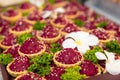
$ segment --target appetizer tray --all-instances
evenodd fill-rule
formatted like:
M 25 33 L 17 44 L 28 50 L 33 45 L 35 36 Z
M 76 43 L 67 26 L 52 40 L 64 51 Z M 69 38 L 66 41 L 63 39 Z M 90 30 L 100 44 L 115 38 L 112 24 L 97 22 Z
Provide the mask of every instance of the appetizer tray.
M 85 2 L 85 5 L 93 9 L 98 13 L 105 16 L 109 19 L 117 23 L 118 24 L 120 24 L 120 6 L 118 4 L 114 3 L 110 0 L 89 0 Z
M 37 2 L 30 0 L 30 2 L 24 2 L 17 5 L 14 5 L 3 8 L 0 8 L 0 80 L 120 80 L 120 68 L 119 70 L 120 64 L 120 28 L 119 22 L 119 18 L 118 14 L 113 17 L 113 13 L 108 11 L 112 10 L 115 12 L 113 9 L 107 9 L 105 12 L 100 9 L 107 6 L 111 3 L 104 4 L 103 6 L 99 5 L 107 2 L 100 2 L 96 1 L 98 0 L 88 1 L 85 3 L 86 5 L 81 4 L 75 0 L 46 0 L 46 2 Z M 107 12 L 112 14 L 105 15 Z

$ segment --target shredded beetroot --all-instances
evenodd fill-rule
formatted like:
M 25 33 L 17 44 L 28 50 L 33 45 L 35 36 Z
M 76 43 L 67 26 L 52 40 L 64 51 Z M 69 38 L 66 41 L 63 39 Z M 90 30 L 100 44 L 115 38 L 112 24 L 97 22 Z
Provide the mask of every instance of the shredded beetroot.
M 14 61 L 10 66 L 10 69 L 13 71 L 19 72 L 21 71 L 28 70 L 26 69 L 30 66 L 30 62 L 28 58 L 29 57 L 24 57 L 20 56 L 18 57 L 16 57 Z
M 60 76 L 61 76 L 63 72 L 64 74 L 64 68 L 59 67 L 56 67 L 52 68 L 52 70 L 49 75 L 48 74 L 45 78 L 48 80 L 60 80 Z
M 22 9 L 29 9 L 31 6 L 31 4 L 26 2 L 24 3 L 22 3 L 20 7 Z
M 7 10 L 4 14 L 4 16 L 11 17 L 16 16 L 18 14 L 17 11 L 10 9 L 11 10 Z
M 30 26 L 30 24 L 26 22 L 22 19 L 18 20 L 20 21 L 17 21 L 15 25 L 12 29 L 12 30 L 19 31 L 23 31 L 29 28 Z
M 42 31 L 44 32 L 41 34 L 41 37 L 48 38 L 53 38 L 59 35 L 59 33 L 58 29 L 55 28 L 50 25 L 46 26 Z
M 81 64 L 81 68 L 80 73 L 82 74 L 86 74 L 88 76 L 93 76 L 97 74 L 98 73 L 98 69 L 93 63 L 88 60 L 83 60 L 85 61 Z
M 68 33 L 73 32 L 79 31 L 78 27 L 75 25 L 71 23 L 69 23 L 61 30 Z
M 44 48 L 43 43 L 42 43 L 38 40 L 35 38 L 31 38 L 27 40 L 22 44 L 23 45 L 19 48 L 21 49 L 19 50 L 25 54 L 31 54 L 36 53 L 40 51 Z
M 42 80 L 42 79 L 38 74 L 34 73 L 31 73 L 31 72 L 17 79 L 20 80 Z
M 66 20 L 64 18 L 60 17 L 56 18 L 54 21 L 54 23 L 64 25 L 66 24 Z
M 5 37 L 1 43 L 4 45 L 9 46 L 11 46 L 17 43 L 16 37 L 12 34 L 9 34 L 9 35 Z
M 36 10 L 28 16 L 28 19 L 31 20 L 36 21 L 43 20 L 43 19 L 40 12 Z
M 13 58 L 15 58 L 21 55 L 18 54 L 18 50 L 19 46 L 17 45 L 15 45 L 13 46 L 6 51 L 5 54 L 11 54 Z
M 108 34 L 104 29 L 96 29 L 91 32 L 91 33 L 95 35 L 100 39 L 102 40 L 106 40 L 110 38 L 109 32 Z
M 62 63 L 65 64 L 72 64 L 76 63 L 81 60 L 82 57 L 79 52 L 76 51 L 71 48 L 68 48 L 64 49 L 60 52 L 56 58 L 57 61 Z

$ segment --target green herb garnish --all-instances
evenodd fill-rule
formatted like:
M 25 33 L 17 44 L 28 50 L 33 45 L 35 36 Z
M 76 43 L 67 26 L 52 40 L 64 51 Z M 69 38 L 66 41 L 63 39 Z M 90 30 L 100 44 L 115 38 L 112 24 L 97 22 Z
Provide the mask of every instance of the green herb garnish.
M 101 28 L 105 28 L 107 26 L 107 22 L 103 21 L 105 22 L 101 22 L 97 24 L 97 27 Z
M 51 44 L 51 46 L 50 50 L 53 54 L 54 53 L 61 50 L 62 49 L 61 45 L 57 43 L 55 43 Z
M 0 56 L 0 63 L 4 65 L 6 65 L 10 63 L 13 59 L 11 54 L 7 54 L 1 53 Z
M 29 16 L 27 15 L 30 13 L 26 12 L 21 15 L 25 16 Z
M 7 10 L 6 6 L 5 8 L 2 8 L 2 12 L 6 12 Z
M 53 57 L 53 55 L 51 54 L 45 53 L 41 56 L 38 56 L 31 59 L 30 62 L 31 64 L 29 68 L 28 69 L 29 72 L 35 72 L 42 76 L 48 75 L 50 72 L 51 70 L 50 67 L 51 69 L 50 65 L 52 61 Z
M 33 25 L 33 29 L 36 30 L 42 30 L 46 24 L 44 23 L 40 23 L 42 22 L 38 21 Z
M 4 39 L 3 38 L 1 34 L 0 36 L 0 40 Z
M 13 22 L 11 22 L 10 25 L 12 27 L 16 24 Z
M 106 42 L 105 47 L 106 45 L 107 50 L 111 52 L 114 52 L 120 55 L 120 43 L 119 45 L 118 41 L 115 40 L 113 41 Z
M 86 78 L 86 75 L 81 75 L 79 71 L 81 70 L 80 66 L 74 66 L 76 67 L 67 68 L 65 69 L 65 73 L 62 74 L 60 78 L 62 79 L 60 80 L 82 80 Z
M 95 55 L 96 52 L 102 52 L 104 50 L 100 47 L 99 46 L 95 46 L 92 50 L 88 50 L 84 55 L 85 60 L 89 60 L 94 63 L 97 63 L 98 60 L 96 56 Z
M 84 23 L 83 21 L 79 19 L 75 19 L 74 22 L 77 26 L 81 27 L 85 24 Z
M 77 26 L 81 27 L 85 24 L 84 23 L 83 21 L 79 19 L 75 19 L 74 22 Z
M 38 69 L 38 74 L 40 74 L 42 76 L 48 75 L 49 74 L 51 70 L 51 66 L 50 65 L 46 65 L 46 66 L 43 67 L 43 66 L 38 67 L 41 69 L 39 71 Z
M 55 0 L 47 0 L 50 2 L 48 3 L 54 4 L 55 2 Z
M 23 34 L 17 37 L 17 41 L 20 45 L 21 44 L 26 40 L 27 40 L 27 39 L 32 37 L 32 34 L 26 33 L 24 34 Z

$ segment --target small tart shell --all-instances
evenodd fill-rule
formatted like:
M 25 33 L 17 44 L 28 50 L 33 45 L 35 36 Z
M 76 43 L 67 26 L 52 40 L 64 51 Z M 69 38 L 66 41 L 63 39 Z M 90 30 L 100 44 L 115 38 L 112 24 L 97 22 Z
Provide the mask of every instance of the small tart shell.
M 94 76 L 100 75 L 102 71 L 101 70 L 100 66 L 95 64 L 94 64 L 98 69 L 97 68 L 98 73 L 95 75 Z M 91 77 L 92 76 L 87 76 L 87 78 Z
M 107 32 L 109 36 L 110 37 L 105 40 L 99 39 L 100 44 L 101 43 L 105 43 L 110 41 L 113 40 L 113 36 L 114 37 L 112 33 L 109 31 L 105 30 L 105 32 Z M 88 32 L 90 32 L 94 31 L 92 30 L 90 31 Z
M 7 49 L 11 47 L 12 46 L 7 46 L 2 44 L 2 39 L 0 42 L 0 47 L 3 49 Z
M 64 25 L 57 23 L 59 24 L 54 23 L 54 20 L 50 20 L 50 22 L 54 27 L 61 28 L 65 27 L 66 24 L 62 24 Z
M 60 62 L 59 62 L 55 59 L 60 52 L 61 51 L 59 51 L 55 53 L 53 59 L 54 62 L 57 66 L 66 68 L 73 67 L 79 65 L 80 65 L 83 60 L 83 56 L 81 54 L 81 60 L 73 64 L 64 64 Z
M 61 31 L 59 31 L 59 33 L 56 37 L 52 38 L 44 38 L 38 35 L 40 34 L 38 32 L 37 37 L 39 40 L 42 40 L 48 43 L 52 43 L 55 42 L 61 38 Z
M 22 17 L 22 14 L 19 10 L 18 13 L 16 16 L 10 17 L 5 16 L 4 13 L 1 13 L 1 18 L 6 20 L 10 22 L 14 22 L 18 20 Z
M 62 36 L 65 36 L 65 35 L 70 34 L 64 31 L 62 31 L 62 29 L 61 29 L 61 34 L 62 34 Z M 78 32 L 80 29 L 78 28 Z M 71 32 L 70 33 L 71 33 Z
M 33 29 L 32 26 L 29 26 L 29 28 L 23 31 L 16 31 L 12 30 L 12 28 L 9 29 L 9 32 L 15 35 L 16 36 L 17 36 L 21 35 L 25 33 L 29 33 L 32 32 Z
M 44 43 L 43 46 L 44 46 L 42 50 L 36 53 L 30 54 L 26 54 L 20 51 L 20 47 L 18 50 L 18 54 L 19 52 L 20 56 L 26 56 L 30 58 L 32 58 L 36 56 L 41 56 L 43 53 L 44 55 L 44 53 L 46 49 L 46 47 Z
M 117 32 L 114 30 L 108 30 L 108 32 L 112 35 L 113 35 Z
M 67 15 L 65 16 L 69 19 L 73 19 L 77 18 L 80 14 L 84 14 L 81 12 L 77 12 L 76 14 L 72 15 Z
M 63 2 L 56 3 L 52 6 L 55 8 L 63 7 L 69 3 L 68 1 L 61 1 Z
M 0 26 L 0 33 L 2 30 L 2 26 Z
M 62 36 L 68 35 L 66 34 L 70 34 L 69 33 L 62 31 L 61 30 Z
M 102 43 L 105 43 L 111 41 L 113 39 L 113 35 L 110 33 L 109 32 L 110 35 L 108 39 L 104 40 L 98 40 Z
M 97 65 L 98 67 L 101 71 L 101 73 L 106 73 L 107 72 L 105 68 L 104 68 L 98 64 Z
M 17 80 L 23 76 L 28 74 L 29 73 L 25 73 L 21 75 L 19 75 L 19 76 L 14 79 Z M 42 80 L 46 80 L 43 76 L 42 78 L 41 76 Z
M 24 20 L 30 24 L 34 25 L 37 21 L 34 21 L 27 19 L 27 16 Z M 44 20 L 38 20 L 42 23 L 44 23 L 46 21 Z
M 94 64 L 98 69 L 97 68 L 98 73 L 94 76 L 96 76 L 101 74 L 101 68 L 98 66 L 100 65 Z
M 14 60 L 7 65 L 7 70 L 10 75 L 14 77 L 16 77 L 24 73 L 27 73 L 27 70 L 22 71 L 18 72 L 10 70 L 10 68 L 11 64 L 15 61 Z
M 98 65 L 94 65 L 98 68 L 98 73 L 95 75 L 100 75 L 101 73 L 101 69 Z
M 33 11 L 37 8 L 34 6 L 32 6 L 28 9 L 21 9 L 19 10 L 23 13 L 28 13 Z

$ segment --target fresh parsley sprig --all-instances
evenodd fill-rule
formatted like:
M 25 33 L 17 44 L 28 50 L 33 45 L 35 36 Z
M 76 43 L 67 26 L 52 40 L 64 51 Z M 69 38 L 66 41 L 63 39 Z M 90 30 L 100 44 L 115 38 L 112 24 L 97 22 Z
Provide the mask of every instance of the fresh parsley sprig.
M 21 15 L 26 16 L 30 15 L 29 14 L 28 12 L 25 12 Z
M 113 40 L 112 41 L 106 42 L 105 47 L 106 45 L 107 50 L 111 52 L 114 52 L 120 55 L 120 44 L 117 42 L 119 41 Z
M 31 64 L 29 68 L 28 67 L 28 72 L 35 72 L 42 76 L 48 75 L 50 73 L 51 69 L 50 65 L 52 61 L 53 57 L 53 55 L 51 54 L 45 53 L 41 56 L 38 56 L 31 59 L 30 62 Z
M 62 79 L 60 80 L 82 80 L 86 78 L 86 75 L 81 75 L 79 71 L 81 70 L 80 66 L 73 66 L 75 67 L 67 68 L 65 69 L 65 73 L 62 74 L 60 78 Z
M 1 36 L 0 34 L 0 40 L 4 39 L 3 38 L 2 34 Z
M 46 24 L 44 23 L 40 23 L 42 22 L 38 21 L 33 25 L 33 29 L 36 30 L 42 30 Z
M 3 12 L 7 11 L 7 8 L 3 8 L 1 11 Z
M 10 25 L 12 27 L 16 24 L 13 22 L 11 22 Z
M 101 28 L 105 28 L 107 26 L 107 22 L 105 21 L 101 22 L 96 25 L 96 27 Z
M 104 50 L 100 47 L 99 46 L 95 46 L 92 50 L 88 50 L 84 55 L 85 60 L 89 60 L 94 63 L 97 63 L 98 60 L 96 56 L 95 55 L 96 52 L 102 52 Z
M 62 48 L 60 44 L 56 43 L 52 43 L 51 46 L 50 50 L 53 54 L 54 53 L 58 51 L 62 50 Z
M 54 4 L 55 2 L 55 0 L 48 0 L 48 1 L 50 4 Z
M 84 21 L 83 21 L 79 19 L 75 19 L 74 22 L 77 26 L 82 27 L 84 25 Z
M 13 60 L 12 55 L 8 54 L 1 53 L 0 56 L 0 63 L 4 65 L 7 65 L 8 64 Z
M 17 37 L 17 41 L 20 45 L 21 44 L 26 40 L 27 40 L 27 39 L 32 37 L 32 34 L 26 33 L 24 34 L 23 34 Z

